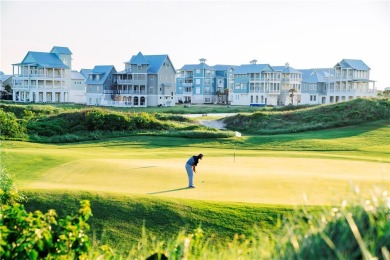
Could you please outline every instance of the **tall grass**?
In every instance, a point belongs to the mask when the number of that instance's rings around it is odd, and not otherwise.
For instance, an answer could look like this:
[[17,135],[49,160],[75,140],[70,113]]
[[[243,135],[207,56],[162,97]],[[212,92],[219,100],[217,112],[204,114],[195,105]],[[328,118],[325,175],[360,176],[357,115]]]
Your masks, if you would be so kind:
[[272,112],[256,112],[250,115],[244,115],[240,114],[235,116],[228,117],[224,121],[229,129],[237,130],[249,134],[263,135],[266,134],[273,134],[292,133],[332,128],[360,124],[366,122],[390,118],[390,99],[354,99],[356,100],[329,105],[323,105],[294,111]]
[[[92,222],[91,227],[96,230],[99,225],[103,230],[106,240],[102,242],[95,232],[96,243],[111,241],[115,258],[122,259],[143,259],[155,253],[166,256],[170,259],[315,259],[388,259],[390,247],[390,198],[387,191],[376,190],[371,193],[371,197],[364,197],[357,192],[351,198],[344,200],[338,206],[311,207],[303,206],[294,210],[263,206],[264,212],[259,209],[250,213],[253,219],[252,226],[248,223],[247,229],[236,230],[227,237],[221,240],[212,227],[200,222],[189,226],[172,229],[168,228],[171,235],[163,237],[167,227],[156,233],[147,227],[147,221],[131,217],[126,220],[138,226],[138,235],[132,235],[121,225],[117,225],[117,234],[121,234],[119,240],[108,237],[113,230],[109,225],[117,223],[119,214],[111,212],[106,212],[105,221],[99,223]],[[182,214],[187,211],[189,219],[204,214],[205,219],[212,219],[214,224],[223,223],[228,215],[220,215],[216,218],[213,217],[214,211],[221,210],[230,204],[209,204],[201,205],[195,201],[182,201],[184,207],[192,207],[191,211],[180,209],[179,205],[171,204],[164,200],[160,200],[161,208],[170,213]],[[147,218],[149,214],[151,205],[143,203],[144,214],[140,214],[140,218]],[[266,212],[270,214],[276,214],[268,225],[262,219]],[[242,223],[242,215],[239,221],[231,219],[232,223],[224,223],[225,226],[237,227],[237,223]],[[236,204],[229,209],[231,213],[245,212]],[[134,206],[121,209],[123,216],[135,210]],[[94,218],[100,218],[102,213],[98,208],[94,210],[92,201],[92,208],[94,212]],[[42,202],[33,197],[37,207],[42,206]],[[161,212],[160,218],[170,217],[165,213]],[[189,213],[200,205],[200,211]],[[65,207],[67,207],[69,199],[65,199]],[[79,196],[74,196],[75,203]],[[156,226],[161,221],[155,220]],[[258,207],[253,204],[252,210]],[[195,202],[195,206],[191,206]]]

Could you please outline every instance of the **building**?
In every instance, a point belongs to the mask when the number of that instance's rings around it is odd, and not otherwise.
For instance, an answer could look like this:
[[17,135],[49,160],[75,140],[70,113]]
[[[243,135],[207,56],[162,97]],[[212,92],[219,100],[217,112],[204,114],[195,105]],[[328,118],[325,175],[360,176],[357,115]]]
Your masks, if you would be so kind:
[[72,102],[69,98],[69,93],[71,81],[71,51],[66,47],[62,47],[54,46],[50,52],[37,52],[29,51],[22,61],[21,63],[13,64],[13,100],[19,102]]
[[356,98],[373,97],[377,96],[377,91],[375,87],[375,81],[369,79],[370,69],[362,60],[344,59],[331,68],[321,68],[305,70],[299,70],[303,73],[302,86],[302,100],[301,104],[325,104],[334,103],[351,100]]
[[289,63],[286,63],[285,66],[272,66],[272,67],[276,74],[275,78],[279,80],[280,89],[277,104],[282,106],[291,104],[296,105],[301,103],[301,92],[302,72],[295,69],[290,66]]
[[69,98],[72,102],[80,104],[86,104],[86,77],[82,74],[76,70],[72,70],[71,73],[71,82],[69,92]]
[[6,75],[2,72],[0,70],[0,99],[7,100],[8,100],[12,99],[12,75]]
[[111,102],[112,98],[111,93],[113,86],[113,76],[116,71],[115,67],[112,65],[98,65],[93,68],[88,74],[88,76],[85,82],[86,88],[86,104],[89,105],[104,106],[108,106],[112,105]]
[[140,51],[138,54],[133,56],[129,61],[125,62],[125,70],[118,72],[114,74],[114,83],[110,92],[111,96],[110,105],[118,106],[137,107],[160,106],[174,106],[176,93],[175,86],[175,75],[176,71],[168,55],[143,55]]
[[206,59],[202,58],[199,64],[191,64],[185,65],[176,73],[176,102],[181,103],[203,104],[207,104],[228,103],[228,72],[232,66],[230,65],[220,65],[210,66],[206,64]]
[[252,60],[249,64],[245,64],[232,68],[229,73],[229,77],[234,80],[233,86],[230,86],[230,100],[232,105],[278,105],[280,96],[281,78],[281,72],[276,71],[268,64],[257,64],[257,60]]

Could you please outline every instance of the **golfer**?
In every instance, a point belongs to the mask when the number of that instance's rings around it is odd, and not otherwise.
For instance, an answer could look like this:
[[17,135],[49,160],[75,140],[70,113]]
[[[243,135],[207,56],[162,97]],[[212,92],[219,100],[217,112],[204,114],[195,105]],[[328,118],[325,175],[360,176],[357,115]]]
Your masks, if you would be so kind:
[[193,184],[193,174],[196,173],[196,167],[199,161],[199,159],[202,159],[203,155],[204,154],[198,154],[200,155],[195,155],[189,158],[189,160],[187,161],[185,166],[187,173],[189,181],[189,185],[188,188],[195,188],[195,186]]

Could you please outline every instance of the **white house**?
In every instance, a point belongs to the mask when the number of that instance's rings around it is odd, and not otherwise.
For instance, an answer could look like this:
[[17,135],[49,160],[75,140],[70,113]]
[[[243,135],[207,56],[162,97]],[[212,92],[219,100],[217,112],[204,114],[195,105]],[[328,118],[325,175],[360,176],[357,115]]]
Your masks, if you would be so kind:
[[80,104],[86,104],[86,86],[85,81],[86,83],[86,78],[79,72],[75,70],[71,70],[71,83],[69,91],[69,100],[72,102]]
[[62,47],[54,46],[50,52],[37,52],[29,51],[22,61],[21,63],[13,64],[13,100],[19,102],[70,102],[69,95],[71,80],[71,51],[66,47]]

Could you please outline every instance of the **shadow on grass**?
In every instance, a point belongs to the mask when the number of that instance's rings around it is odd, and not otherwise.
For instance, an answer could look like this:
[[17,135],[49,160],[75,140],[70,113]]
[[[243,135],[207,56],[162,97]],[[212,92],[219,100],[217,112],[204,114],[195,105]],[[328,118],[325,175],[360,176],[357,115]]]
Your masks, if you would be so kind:
[[173,192],[183,190],[190,189],[187,187],[182,187],[184,188],[180,188],[168,190],[160,191],[148,193],[148,194],[152,195],[155,194],[159,194]]

